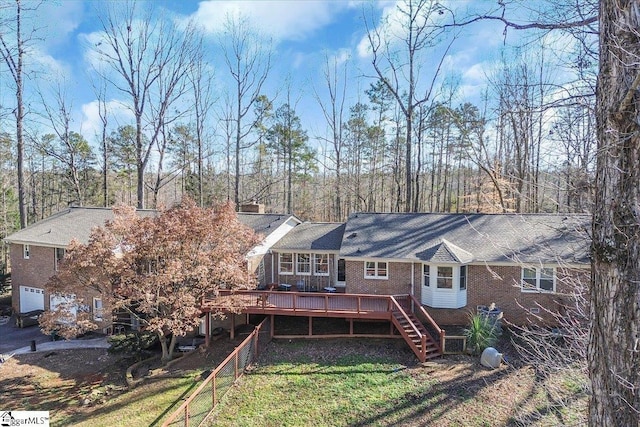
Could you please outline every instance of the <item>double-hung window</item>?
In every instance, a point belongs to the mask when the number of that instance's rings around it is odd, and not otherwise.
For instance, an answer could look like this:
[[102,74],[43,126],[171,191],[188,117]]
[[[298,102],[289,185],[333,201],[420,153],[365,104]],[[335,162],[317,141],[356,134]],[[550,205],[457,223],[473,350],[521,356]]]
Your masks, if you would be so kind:
[[461,266],[460,268],[459,283],[459,289],[462,290],[466,290],[467,286],[467,266]]
[[365,263],[364,278],[375,279],[388,279],[388,267],[387,262],[370,261],[366,261]]
[[58,271],[58,268],[59,264],[63,259],[65,255],[65,250],[66,249],[57,247],[56,249],[55,247],[54,261],[55,271]]
[[98,321],[102,321],[103,319],[103,302],[101,298],[94,297],[93,300],[93,314],[94,320]]
[[296,273],[300,275],[311,275],[311,255],[307,253],[298,253],[297,256],[296,269]]
[[329,263],[328,265],[329,259],[328,254],[314,254],[314,274],[318,276],[329,276]]
[[522,268],[522,291],[543,292],[555,292],[555,268]]
[[293,253],[281,253],[279,256],[279,273],[285,275],[293,275]]
[[426,287],[430,287],[430,266],[426,264],[423,264],[423,285]]
[[453,289],[453,267],[437,266],[437,288],[442,289]]
[[30,257],[30,245],[26,244],[24,244],[23,247],[23,259],[29,259]]

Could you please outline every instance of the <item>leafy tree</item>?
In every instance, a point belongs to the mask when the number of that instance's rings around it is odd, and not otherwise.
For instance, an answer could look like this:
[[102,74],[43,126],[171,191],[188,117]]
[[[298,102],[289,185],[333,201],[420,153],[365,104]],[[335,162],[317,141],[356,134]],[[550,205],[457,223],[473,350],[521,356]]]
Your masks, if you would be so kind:
[[[68,304],[60,304],[56,311],[43,314],[41,325],[46,332],[55,331],[66,338],[99,327],[92,314],[81,309],[89,298],[97,295],[102,298],[104,313],[125,310],[138,319],[142,330],[157,334],[162,347],[162,358],[166,361],[171,359],[177,339],[197,327],[201,315],[200,304],[202,297],[216,295],[219,289],[237,289],[254,287],[255,280],[247,269],[245,255],[259,241],[253,231],[239,222],[232,204],[228,203],[217,208],[200,208],[193,200],[185,198],[181,204],[153,216],[141,217],[130,207],[114,208],[115,219],[93,230],[88,245],[72,241],[58,272],[48,283],[48,291],[70,297]],[[80,308],[72,317],[73,307]]]
[[285,182],[286,204],[286,212],[292,213],[292,188],[294,176],[301,172],[307,172],[313,169],[311,165],[314,158],[314,154],[311,150],[308,144],[308,137],[306,131],[302,129],[299,117],[296,114],[294,109],[287,103],[276,110],[274,117],[274,122],[268,133],[268,138],[270,147],[283,162],[286,177]]

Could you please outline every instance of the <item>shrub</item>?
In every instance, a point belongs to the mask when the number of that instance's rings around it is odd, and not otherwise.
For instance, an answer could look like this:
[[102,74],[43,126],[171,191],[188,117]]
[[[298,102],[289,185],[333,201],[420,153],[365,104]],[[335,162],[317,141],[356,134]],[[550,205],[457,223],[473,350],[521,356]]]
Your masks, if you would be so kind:
[[155,333],[145,332],[129,332],[131,333],[112,335],[108,340],[111,345],[109,349],[109,353],[125,353],[137,356],[142,356],[145,352],[156,343],[158,338]]
[[471,314],[469,326],[463,331],[467,341],[467,351],[474,355],[479,355],[488,347],[494,346],[501,332],[499,326],[496,325],[495,319],[481,314]]

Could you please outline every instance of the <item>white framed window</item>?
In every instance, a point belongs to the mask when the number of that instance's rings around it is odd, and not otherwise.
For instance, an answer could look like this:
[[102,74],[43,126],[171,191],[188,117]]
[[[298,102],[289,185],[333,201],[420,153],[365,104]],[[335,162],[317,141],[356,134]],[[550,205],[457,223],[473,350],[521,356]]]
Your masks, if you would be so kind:
[[364,266],[364,278],[373,279],[388,279],[388,267],[387,262],[369,261],[365,261]]
[[428,287],[430,287],[430,265],[424,264],[423,265],[423,286]]
[[[65,313],[72,318],[75,319],[78,309],[78,305],[74,294],[67,295],[59,294],[52,294],[50,297],[50,311],[56,311],[60,305]],[[67,323],[72,320],[69,318],[65,318],[60,320],[61,323]]]
[[437,266],[437,289],[453,289],[453,267],[449,266]]
[[314,254],[314,275],[319,276],[329,276],[329,258],[328,254]]
[[521,290],[524,292],[555,292],[556,279],[555,268],[524,268],[523,266],[522,271]]
[[58,267],[61,260],[62,261],[65,255],[65,248],[60,248],[56,247],[54,251],[54,265],[55,271],[58,271]]
[[30,257],[30,245],[26,244],[24,244],[23,247],[23,259],[29,259]]
[[459,290],[466,290],[467,288],[467,266],[462,266],[460,267],[459,280]]
[[98,321],[102,321],[103,319],[103,303],[102,298],[98,298],[94,297],[93,300],[93,316],[94,320]]
[[311,255],[307,253],[299,253],[296,257],[296,273],[300,275],[311,275]]
[[280,253],[279,256],[279,274],[286,275],[293,275],[293,253]]

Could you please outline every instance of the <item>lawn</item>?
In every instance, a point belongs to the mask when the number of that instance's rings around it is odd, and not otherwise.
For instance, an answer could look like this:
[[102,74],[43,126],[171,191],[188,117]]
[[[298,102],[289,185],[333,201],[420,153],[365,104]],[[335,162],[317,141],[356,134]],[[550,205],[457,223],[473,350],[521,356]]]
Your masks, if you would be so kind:
[[567,375],[558,376],[551,381],[538,378],[532,368],[505,365],[498,370],[488,370],[479,365],[476,358],[465,356],[451,356],[421,365],[399,341],[369,340],[325,340],[313,342],[295,341],[274,341],[255,367],[223,399],[210,420],[211,426],[356,426],[431,425],[454,426],[537,425],[583,425],[587,396],[580,384]]
[[[506,365],[496,370],[488,370],[479,365],[478,360],[469,356],[448,356],[420,365],[402,340],[326,339],[322,340],[274,340],[263,349],[258,361],[223,399],[210,420],[212,426],[358,426],[422,425],[463,426],[529,425],[552,426],[584,424],[587,397],[583,377],[566,374],[555,376],[552,381],[539,379],[531,367]],[[55,426],[159,425],[198,384],[197,380],[203,370],[215,367],[237,342],[216,342],[214,354],[197,352],[173,366],[169,377],[149,379],[131,391],[125,387],[124,372],[133,361],[122,356],[108,354],[105,350],[77,350],[17,355],[0,365],[0,401],[10,404],[13,410],[49,410]]]

